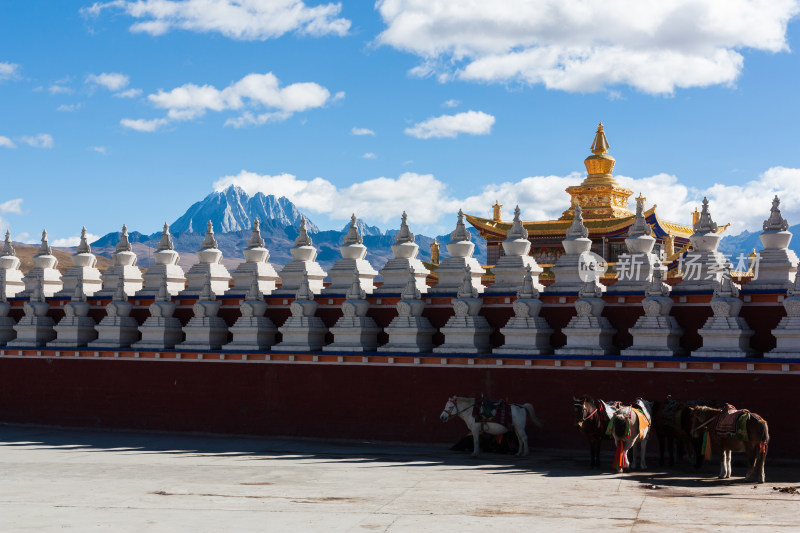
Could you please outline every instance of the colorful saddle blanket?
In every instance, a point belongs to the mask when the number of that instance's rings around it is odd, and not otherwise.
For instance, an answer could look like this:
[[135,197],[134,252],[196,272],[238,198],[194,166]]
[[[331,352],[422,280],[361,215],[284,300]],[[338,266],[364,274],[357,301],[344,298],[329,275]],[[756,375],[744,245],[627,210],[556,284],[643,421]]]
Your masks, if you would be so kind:
[[[642,439],[646,437],[649,431],[650,421],[642,410],[637,406],[620,406],[614,414],[621,414],[625,416],[627,420],[627,437],[631,436],[632,421],[637,420],[638,434],[638,438]],[[613,435],[613,414],[607,427],[607,435]]]
[[720,414],[714,427],[714,431],[717,438],[736,438],[747,439],[746,424],[750,413],[746,410],[737,410],[733,405],[727,405]]
[[491,422],[499,424],[509,428],[513,426],[512,421],[511,404],[503,400],[493,402],[484,398],[476,398],[472,414],[475,421],[484,424]]

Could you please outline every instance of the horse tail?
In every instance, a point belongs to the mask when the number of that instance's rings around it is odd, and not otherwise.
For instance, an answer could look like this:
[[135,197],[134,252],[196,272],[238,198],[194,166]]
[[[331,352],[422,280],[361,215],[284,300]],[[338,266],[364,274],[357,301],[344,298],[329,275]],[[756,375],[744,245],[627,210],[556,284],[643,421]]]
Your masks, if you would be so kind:
[[542,428],[543,426],[542,422],[536,417],[535,412],[533,407],[531,403],[526,403],[521,407],[525,407],[524,408],[531,420],[538,428]]
[[768,425],[765,419],[757,415],[756,416],[759,423],[760,439],[760,454],[766,454],[767,450],[768,443],[770,438],[769,434]]

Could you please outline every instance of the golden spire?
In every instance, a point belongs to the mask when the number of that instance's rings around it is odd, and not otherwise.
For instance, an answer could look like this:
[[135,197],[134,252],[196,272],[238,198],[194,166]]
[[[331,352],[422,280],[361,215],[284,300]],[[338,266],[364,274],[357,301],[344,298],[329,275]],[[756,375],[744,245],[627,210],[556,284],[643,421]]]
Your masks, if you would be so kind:
[[602,123],[599,123],[591,148],[593,155],[586,158],[584,163],[588,173],[588,176],[582,185],[617,185],[611,174],[615,164],[615,160],[612,156],[608,155],[609,144],[605,135]]
[[500,203],[497,199],[496,202],[492,207],[493,207],[493,221],[498,222],[502,221],[501,220],[501,212],[502,204],[498,204]]

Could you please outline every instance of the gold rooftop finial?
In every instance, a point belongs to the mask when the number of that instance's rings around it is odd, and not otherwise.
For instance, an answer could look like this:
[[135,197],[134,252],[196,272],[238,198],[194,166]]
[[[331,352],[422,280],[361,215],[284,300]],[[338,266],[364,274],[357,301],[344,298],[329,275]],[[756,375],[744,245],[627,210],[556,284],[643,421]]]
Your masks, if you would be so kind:
[[502,204],[498,204],[500,203],[497,199],[496,202],[492,207],[493,207],[493,221],[497,222],[501,221],[502,214],[501,207],[502,209]]
[[600,155],[607,154],[610,147],[607,140],[605,135],[604,130],[602,123],[599,123],[597,131],[594,139],[590,149],[594,155]]

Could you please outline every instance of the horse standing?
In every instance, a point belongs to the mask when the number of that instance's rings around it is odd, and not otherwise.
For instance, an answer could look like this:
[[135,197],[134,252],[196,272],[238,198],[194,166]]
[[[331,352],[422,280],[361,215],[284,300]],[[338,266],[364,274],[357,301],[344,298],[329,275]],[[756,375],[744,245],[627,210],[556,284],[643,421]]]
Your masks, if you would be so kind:
[[573,408],[576,426],[584,432],[590,445],[590,459],[591,467],[600,467],[600,462],[599,458],[601,442],[605,439],[610,439],[607,430],[609,419],[603,400],[595,400],[586,394],[577,398],[573,398]]
[[[460,417],[465,423],[473,435],[473,457],[477,457],[480,453],[479,436],[482,431],[495,435],[502,435],[510,430],[504,425],[489,421],[483,422],[475,419],[473,412],[476,400],[471,398],[453,396],[448,399],[444,409],[440,416],[441,421],[446,422],[456,416]],[[526,415],[530,417],[532,422],[541,428],[542,424],[536,417],[533,406],[529,403],[523,404],[510,404],[512,425],[520,444],[517,456],[527,456],[529,452],[527,435],[525,430],[526,422]]]
[[748,471],[745,479],[749,482],[757,471],[757,482],[762,483],[766,480],[764,470],[769,438],[768,424],[764,419],[755,413],[744,410],[739,411],[731,406],[724,410],[709,407],[700,406],[691,408],[692,416],[692,436],[703,435],[706,442],[705,447],[710,446],[709,437],[719,444],[721,451],[721,458],[720,479],[731,478],[731,462],[732,452],[745,452],[747,456]]
[[628,459],[628,451],[633,449],[633,464],[636,464],[637,449],[639,453],[639,467],[643,470],[647,468],[645,455],[651,420],[652,403],[640,398],[631,406],[620,406],[611,419],[612,436],[615,442],[616,450],[614,466],[620,472],[632,466]]
[[659,443],[659,465],[663,466],[665,462],[665,453],[669,453],[669,465],[674,467],[676,455],[679,460],[686,454],[689,461],[694,457],[694,468],[701,468],[703,461],[700,439],[693,438],[691,434],[692,416],[690,408],[694,406],[706,405],[703,400],[685,402],[676,400],[670,396],[663,402],[653,402],[652,425]]

